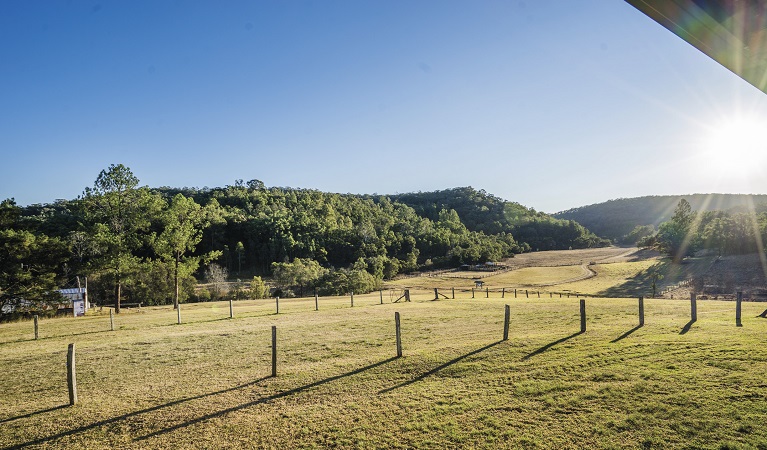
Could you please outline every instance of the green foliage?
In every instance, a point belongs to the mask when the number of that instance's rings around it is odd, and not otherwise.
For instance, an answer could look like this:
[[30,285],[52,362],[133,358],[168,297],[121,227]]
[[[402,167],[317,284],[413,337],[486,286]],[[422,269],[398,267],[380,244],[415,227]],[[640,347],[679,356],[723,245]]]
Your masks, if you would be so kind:
[[254,276],[250,283],[249,290],[249,296],[253,299],[257,299],[268,298],[269,294],[269,290],[267,286],[264,282],[260,276]]
[[66,258],[66,247],[60,240],[42,235],[37,235],[25,230],[0,230],[0,297],[0,313],[12,313],[39,312],[57,309],[64,299],[58,292],[56,276]]
[[621,237],[621,242],[625,244],[632,245],[637,245],[645,239],[655,234],[655,227],[652,225],[637,225],[633,230],[622,238]]
[[280,263],[276,262],[272,263],[272,268],[275,280],[281,288],[286,289],[297,287],[299,290],[299,295],[303,296],[305,288],[315,285],[320,278],[329,271],[324,268],[316,261],[306,258],[297,258],[289,263]]

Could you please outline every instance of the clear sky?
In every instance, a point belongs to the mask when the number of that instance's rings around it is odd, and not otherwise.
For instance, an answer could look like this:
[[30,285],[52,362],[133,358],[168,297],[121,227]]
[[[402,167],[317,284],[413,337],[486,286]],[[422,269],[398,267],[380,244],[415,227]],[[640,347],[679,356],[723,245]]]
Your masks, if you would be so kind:
[[542,211],[552,212],[620,197],[701,192],[767,193],[767,139],[758,136],[767,115],[767,96],[621,0],[499,1],[396,0],[251,1],[50,1],[2,0],[0,12],[0,199],[12,197],[21,205],[76,198],[111,163],[125,163],[146,186],[220,186],[257,178],[270,185],[340,192],[385,194],[471,186]]

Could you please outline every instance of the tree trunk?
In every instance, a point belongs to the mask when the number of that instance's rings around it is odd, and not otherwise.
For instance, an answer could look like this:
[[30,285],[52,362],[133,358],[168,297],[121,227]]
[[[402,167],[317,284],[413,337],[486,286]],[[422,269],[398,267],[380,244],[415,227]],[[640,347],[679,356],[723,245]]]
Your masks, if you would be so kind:
[[118,272],[116,273],[115,292],[115,313],[118,314],[120,313],[121,291],[121,284],[120,273]]
[[174,309],[178,309],[179,303],[179,282],[178,278],[179,264],[179,260],[178,255],[175,259],[174,282],[174,289],[175,287],[174,296]]

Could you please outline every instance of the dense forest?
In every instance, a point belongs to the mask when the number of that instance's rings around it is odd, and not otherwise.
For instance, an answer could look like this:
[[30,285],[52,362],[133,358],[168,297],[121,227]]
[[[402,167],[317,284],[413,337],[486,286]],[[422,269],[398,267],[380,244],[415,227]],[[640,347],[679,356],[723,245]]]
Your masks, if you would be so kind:
[[733,214],[741,213],[753,210],[757,212],[767,211],[767,195],[723,194],[694,194],[682,196],[649,196],[634,198],[623,198],[567,210],[554,214],[555,218],[573,220],[600,236],[622,243],[633,244],[636,236],[628,236],[636,226],[651,226],[654,230],[662,223],[671,219],[677,204],[684,198],[690,205],[693,211],[721,211]]
[[[560,220],[468,187],[435,192],[384,196],[325,193],[318,190],[268,187],[256,179],[219,188],[151,188],[141,185],[127,166],[114,165],[102,171],[91,188],[86,188],[79,198],[21,207],[11,198],[0,203],[0,244],[3,254],[0,270],[0,305],[6,311],[53,306],[59,299],[51,293],[77,276],[88,277],[91,301],[115,303],[117,310],[121,301],[155,304],[216,298],[223,294],[218,288],[225,279],[250,281],[249,291],[229,294],[256,297],[272,294],[301,295],[316,289],[321,295],[375,290],[383,280],[411,271],[496,261],[524,251],[592,247],[610,244],[573,221]],[[209,282],[210,290],[196,287],[198,280]],[[260,277],[271,277],[272,293]]]

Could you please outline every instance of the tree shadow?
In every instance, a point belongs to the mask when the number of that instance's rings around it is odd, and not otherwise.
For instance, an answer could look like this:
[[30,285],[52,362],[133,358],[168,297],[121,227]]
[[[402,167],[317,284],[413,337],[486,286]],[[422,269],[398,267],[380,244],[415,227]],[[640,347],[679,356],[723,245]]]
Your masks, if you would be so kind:
[[676,284],[686,279],[691,269],[686,263],[673,263],[669,258],[665,258],[656,264],[640,272],[622,284],[601,291],[596,295],[608,297],[625,298],[644,296],[650,296],[652,292],[652,282],[653,274],[656,272],[664,276],[656,281],[656,295],[660,295],[663,289]]
[[613,343],[619,342],[621,340],[629,336],[636,331],[643,327],[643,325],[638,325],[633,328],[627,331],[610,342]]
[[696,321],[695,320],[691,320],[686,324],[685,324],[679,334],[682,335],[686,334],[691,328],[692,326]]
[[764,311],[759,315],[756,317],[763,318],[767,318],[767,309]]
[[522,359],[522,361],[528,360],[532,357],[542,353],[557,345],[567,341],[583,333],[581,330],[577,332],[572,334],[568,336],[564,337],[545,345],[542,347],[526,355]]
[[9,422],[20,419],[28,418],[36,415],[54,411],[60,409],[67,407],[69,405],[63,404],[65,405],[61,405],[53,407],[38,411],[31,412],[26,414],[8,418],[4,419],[0,419],[0,424]]
[[464,359],[482,352],[491,348],[503,342],[502,340],[495,342],[473,351],[455,358],[412,379],[391,387],[379,391],[378,394],[383,394],[406,386],[421,380],[438,372]]
[[[103,426],[113,424],[134,417],[195,400],[222,394],[251,386],[271,378],[271,376],[266,376],[247,383],[217,391],[192,397],[185,398],[96,422],[77,428],[9,447],[9,449],[14,449],[43,444],[62,438]],[[342,374],[331,377],[306,385],[236,406],[218,411],[172,426],[159,430],[135,439],[137,441],[141,441],[217,417],[236,411],[291,395],[328,383],[372,369],[390,362],[397,358],[392,357],[385,360]]]

